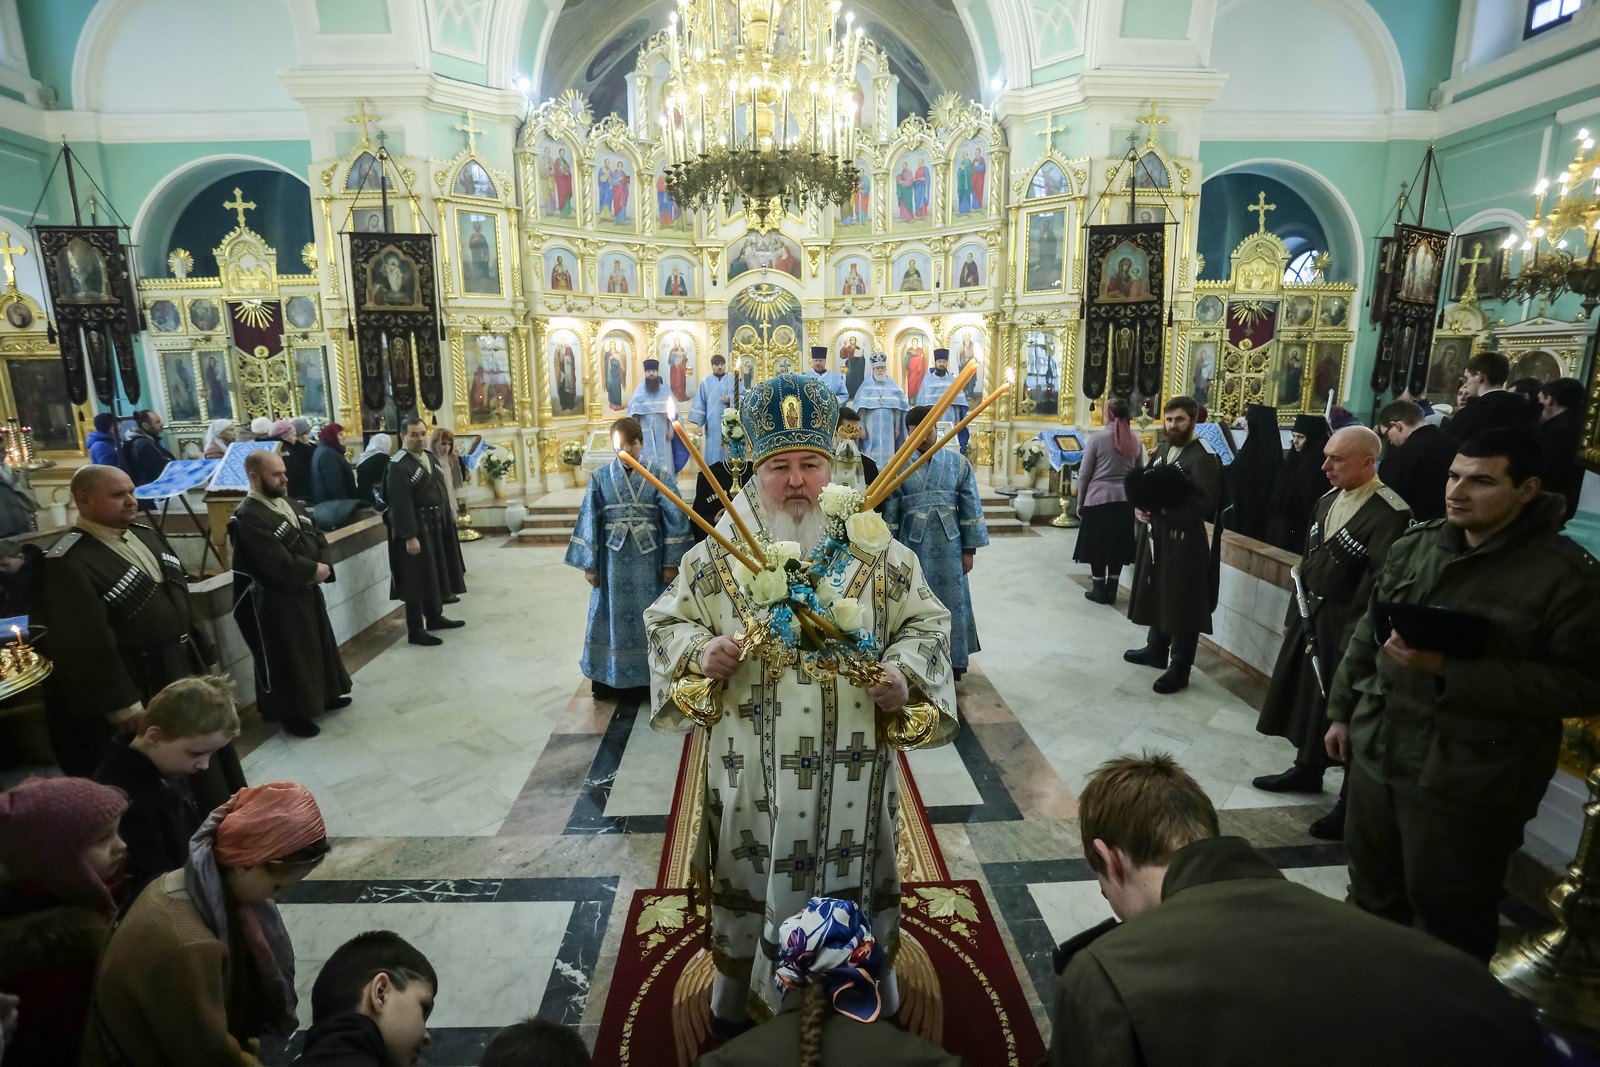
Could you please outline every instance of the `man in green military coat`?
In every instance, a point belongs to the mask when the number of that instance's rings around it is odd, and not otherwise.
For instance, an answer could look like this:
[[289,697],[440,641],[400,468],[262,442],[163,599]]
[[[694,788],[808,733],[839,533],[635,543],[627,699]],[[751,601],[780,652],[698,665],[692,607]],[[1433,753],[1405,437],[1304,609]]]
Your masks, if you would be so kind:
[[[108,752],[116,731],[137,729],[146,701],[177,678],[217,671],[214,645],[192,614],[185,572],[179,559],[158,531],[135,521],[139,509],[130,477],[116,467],[89,464],[76,471],[68,487],[78,511],[77,523],[47,551],[30,598],[30,628],[40,635],[40,651],[55,663],[45,686],[47,723],[58,763],[65,774],[89,777]],[[232,742],[219,750],[207,769],[190,778],[200,809],[209,811],[246,783]]]
[[1472,960],[1424,935],[1375,918],[1285,878],[1272,862],[1240,838],[1219,836],[1216,811],[1198,784],[1165,754],[1113,759],[1095,771],[1080,797],[1078,812],[1085,855],[1119,923],[1105,923],[1061,946],[1050,1063],[1059,1067],[1203,1067],[1244,1064],[1338,1067],[1384,1064],[1533,1064],[1543,1062],[1543,1035],[1531,1012]]
[[427,426],[415,416],[403,424],[403,447],[392,459],[385,480],[384,490],[390,534],[389,551],[392,578],[390,598],[405,601],[409,643],[420,645],[439,645],[443,642],[429,631],[458,628],[466,623],[443,617],[443,604],[466,590],[443,473],[436,458],[427,450]]
[[[1558,531],[1566,514],[1564,498],[1540,491],[1541,448],[1528,431],[1495,428],[1462,443],[1446,484],[1446,517],[1414,527],[1394,543],[1335,677],[1328,704],[1330,757],[1350,764],[1347,833],[1351,899],[1369,912],[1417,926],[1487,962],[1494,950],[1507,861],[1523,839],[1523,825],[1536,813],[1557,764],[1562,718],[1600,713],[1600,563]],[[1388,624],[1390,605],[1427,605],[1477,616],[1411,632],[1415,646]],[[1481,648],[1468,647],[1473,628],[1488,635]]]
[[1207,535],[1206,522],[1217,523],[1222,493],[1222,463],[1193,435],[1198,406],[1192,398],[1180,396],[1169,399],[1164,408],[1165,442],[1147,468],[1174,466],[1184,474],[1187,484],[1180,499],[1151,509],[1135,508],[1135,516],[1142,525],[1137,548],[1129,619],[1149,627],[1146,647],[1125,652],[1124,660],[1165,670],[1152,687],[1159,694],[1173,693],[1187,687],[1200,633],[1211,633],[1211,615],[1217,600],[1220,542]]
[[[1376,466],[1382,443],[1375,432],[1365,427],[1351,425],[1334,433],[1324,448],[1323,470],[1334,488],[1315,503],[1306,545],[1297,569],[1300,585],[1287,609],[1284,639],[1256,727],[1260,733],[1287,738],[1297,748],[1293,764],[1286,772],[1255,778],[1254,787],[1271,792],[1320,792],[1328,759],[1323,739],[1327,729],[1325,693],[1392,543],[1410,525],[1410,512],[1403,499],[1377,479]],[[1313,836],[1337,839],[1343,835],[1345,801],[1343,793],[1332,811],[1311,825]]]
[[234,617],[253,655],[257,710],[265,721],[281,723],[285,732],[303,738],[321,732],[311,716],[350,704],[351,681],[344,667],[320,586],[337,578],[327,559],[328,542],[310,514],[288,497],[288,476],[282,456],[272,450],[250,452],[244,464],[252,488],[229,523],[234,549]]

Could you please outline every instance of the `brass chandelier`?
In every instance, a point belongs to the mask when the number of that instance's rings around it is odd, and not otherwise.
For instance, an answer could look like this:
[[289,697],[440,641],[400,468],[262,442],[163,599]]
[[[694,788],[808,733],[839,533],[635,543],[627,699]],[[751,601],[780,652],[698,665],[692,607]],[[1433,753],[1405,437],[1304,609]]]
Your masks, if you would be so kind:
[[[1542,177],[1534,189],[1535,205],[1521,247],[1526,254],[1520,274],[1503,285],[1495,296],[1506,301],[1539,297],[1550,300],[1569,290],[1586,296],[1585,310],[1592,311],[1600,294],[1600,208],[1600,155],[1592,154],[1596,143],[1586,128],[1577,134],[1578,147],[1572,161],[1556,176],[1556,201],[1545,211],[1552,182]],[[1502,247],[1508,250],[1517,245],[1516,237],[1508,237]]]
[[787,209],[848,202],[860,175],[854,160],[859,102],[856,71],[865,36],[849,13],[840,26],[839,0],[680,0],[667,29],[673,73],[667,83],[661,120],[667,160],[666,189],[680,205],[704,211],[720,202],[726,211],[741,199],[764,229]]

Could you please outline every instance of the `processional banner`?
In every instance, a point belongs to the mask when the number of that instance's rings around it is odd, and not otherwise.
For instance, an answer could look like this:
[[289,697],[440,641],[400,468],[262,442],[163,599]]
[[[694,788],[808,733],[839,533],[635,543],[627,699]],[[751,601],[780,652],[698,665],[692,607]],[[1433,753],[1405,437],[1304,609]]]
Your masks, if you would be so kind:
[[1136,391],[1144,398],[1160,395],[1163,369],[1163,338],[1165,225],[1156,223],[1092,226],[1088,227],[1087,319],[1088,324],[1083,393],[1092,400],[1105,395],[1109,373],[1111,397],[1128,397]]
[[69,399],[77,405],[87,401],[88,387],[84,371],[86,360],[97,398],[106,406],[114,402],[116,391],[112,365],[113,358],[127,399],[136,404],[141,394],[133,345],[133,333],[139,329],[139,314],[124,246],[119,239],[116,226],[40,226],[36,233],[56,322]]
[[1390,387],[1396,396],[1403,390],[1420,397],[1425,392],[1441,281],[1450,233],[1443,231],[1400,224],[1388,248],[1384,270],[1388,283],[1379,343],[1370,383],[1375,395]]
[[387,395],[401,412],[414,407],[420,391],[422,405],[433,411],[443,406],[443,386],[439,340],[439,319],[432,234],[354,233],[350,235],[358,358],[363,405],[369,410],[382,409]]

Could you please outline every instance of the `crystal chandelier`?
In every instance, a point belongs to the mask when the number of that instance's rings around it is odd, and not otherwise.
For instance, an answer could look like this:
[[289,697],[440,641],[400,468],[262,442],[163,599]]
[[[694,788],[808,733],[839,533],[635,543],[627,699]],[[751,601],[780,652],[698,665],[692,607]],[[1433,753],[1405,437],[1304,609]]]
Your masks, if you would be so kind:
[[860,177],[854,159],[859,102],[855,73],[865,37],[850,13],[840,27],[838,0],[679,0],[667,30],[672,71],[666,87],[662,125],[667,160],[666,189],[680,205],[706,211],[719,201],[727,211],[741,198],[763,228],[786,209],[847,203]]

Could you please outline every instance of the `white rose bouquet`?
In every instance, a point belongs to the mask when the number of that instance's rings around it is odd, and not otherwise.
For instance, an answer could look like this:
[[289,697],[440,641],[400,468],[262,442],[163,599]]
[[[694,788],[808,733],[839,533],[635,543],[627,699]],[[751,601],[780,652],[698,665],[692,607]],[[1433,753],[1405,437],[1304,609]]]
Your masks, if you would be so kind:
[[1047,461],[1047,454],[1044,444],[1036,437],[1019,443],[1014,447],[1014,453],[1026,472],[1032,474]]

